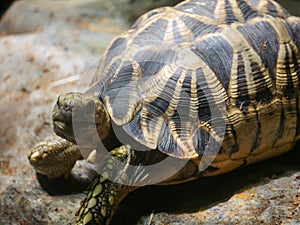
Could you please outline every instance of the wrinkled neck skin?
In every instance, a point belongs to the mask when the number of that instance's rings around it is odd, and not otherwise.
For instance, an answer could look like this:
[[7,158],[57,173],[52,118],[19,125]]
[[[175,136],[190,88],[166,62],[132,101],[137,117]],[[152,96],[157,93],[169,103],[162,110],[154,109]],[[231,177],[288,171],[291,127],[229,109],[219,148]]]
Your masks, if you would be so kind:
[[65,139],[75,144],[84,149],[94,149],[103,146],[109,150],[118,145],[115,137],[112,131],[112,127],[109,115],[102,101],[98,98],[90,94],[72,93],[69,93],[60,95],[53,110],[52,118],[53,116],[53,125],[55,133]]

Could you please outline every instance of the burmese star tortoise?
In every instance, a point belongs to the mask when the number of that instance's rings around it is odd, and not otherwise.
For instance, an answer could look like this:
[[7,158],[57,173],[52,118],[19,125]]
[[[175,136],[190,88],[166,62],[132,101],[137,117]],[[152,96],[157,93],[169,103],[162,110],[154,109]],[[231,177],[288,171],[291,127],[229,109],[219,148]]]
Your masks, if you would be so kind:
[[141,186],[149,184],[174,184],[189,181],[204,176],[212,176],[228,172],[245,165],[279,155],[292,149],[299,137],[300,130],[299,115],[300,61],[300,19],[291,15],[275,1],[269,0],[186,0],[173,7],[164,7],[153,10],[140,17],[128,31],[115,38],[102,58],[92,83],[85,93],[69,93],[60,95],[53,111],[53,123],[56,134],[63,138],[52,142],[48,140],[37,144],[29,153],[29,160],[38,172],[53,178],[63,175],[67,176],[76,160],[88,154],[89,160],[98,174],[91,185],[88,193],[77,213],[77,224],[109,224],[118,205],[128,193]]

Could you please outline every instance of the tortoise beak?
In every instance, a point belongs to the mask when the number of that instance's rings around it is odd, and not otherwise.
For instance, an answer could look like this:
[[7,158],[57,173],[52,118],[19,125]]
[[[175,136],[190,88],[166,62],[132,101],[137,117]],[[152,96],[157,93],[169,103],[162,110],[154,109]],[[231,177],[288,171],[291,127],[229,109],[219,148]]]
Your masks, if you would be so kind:
[[81,94],[79,93],[66,93],[68,94],[63,94],[59,96],[57,101],[53,109],[52,116],[54,130],[57,135],[65,139],[74,143],[75,143],[72,121],[73,114],[74,109],[78,104],[80,100]]

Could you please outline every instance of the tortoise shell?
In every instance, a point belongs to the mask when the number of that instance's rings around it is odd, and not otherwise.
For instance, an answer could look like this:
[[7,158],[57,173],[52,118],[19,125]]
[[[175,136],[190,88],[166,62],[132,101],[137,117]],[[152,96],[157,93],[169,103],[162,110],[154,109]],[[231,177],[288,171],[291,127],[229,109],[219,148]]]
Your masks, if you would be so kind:
[[139,18],[130,30],[115,38],[102,58],[92,84],[87,92],[97,95],[104,103],[115,126],[122,128],[132,141],[150,149],[155,149],[172,156],[180,158],[196,158],[217,149],[218,153],[216,161],[223,161],[228,158],[233,160],[246,159],[250,162],[276,155],[288,150],[295,144],[299,134],[298,105],[300,74],[300,19],[291,15],[275,1],[269,0],[192,0],[183,2],[173,7],[165,7],[151,11]]

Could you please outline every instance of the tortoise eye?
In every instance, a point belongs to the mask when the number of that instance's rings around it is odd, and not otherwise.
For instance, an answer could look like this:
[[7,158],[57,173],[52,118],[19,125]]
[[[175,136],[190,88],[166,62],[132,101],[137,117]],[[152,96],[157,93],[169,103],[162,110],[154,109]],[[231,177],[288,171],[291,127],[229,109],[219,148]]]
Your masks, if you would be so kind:
[[64,104],[63,107],[64,111],[70,111],[74,108],[73,107],[67,104]]

